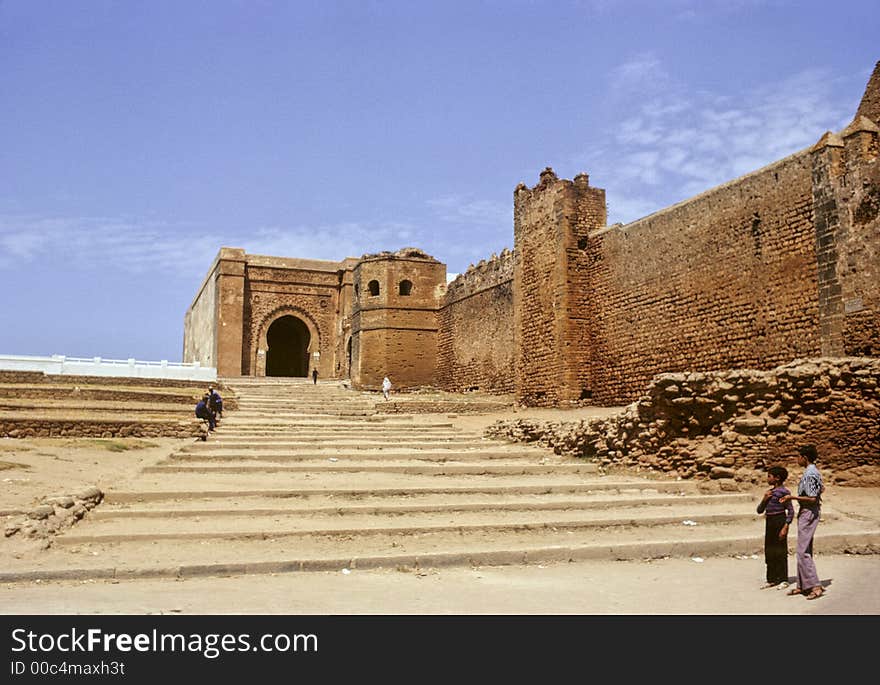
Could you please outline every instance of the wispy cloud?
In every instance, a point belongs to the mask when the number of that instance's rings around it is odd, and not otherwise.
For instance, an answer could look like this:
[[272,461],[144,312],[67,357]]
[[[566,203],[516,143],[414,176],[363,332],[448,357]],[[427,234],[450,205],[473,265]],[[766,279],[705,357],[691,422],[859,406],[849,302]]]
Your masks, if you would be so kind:
[[340,260],[346,257],[359,257],[366,253],[384,250],[393,250],[410,246],[410,242],[416,239],[416,232],[413,225],[403,222],[345,222],[335,224],[289,227],[273,226],[257,228],[246,240],[238,240],[235,246],[244,248],[250,254],[305,257],[317,259]]
[[496,202],[458,195],[448,195],[443,197],[429,200],[427,204],[437,215],[438,219],[444,222],[473,226],[508,227],[512,225],[512,207]]
[[512,202],[506,203],[455,194],[451,194],[430,200],[427,203],[441,225],[441,230],[437,232],[438,241],[437,248],[442,247],[443,260],[452,268],[463,271],[467,266],[500,251],[506,247],[512,247],[513,217]]
[[667,73],[659,59],[644,53],[622,64],[611,78],[623,77],[622,83],[613,82],[619,101],[616,106],[629,112],[608,134],[610,141],[576,159],[578,166],[588,170],[599,186],[605,187],[609,198],[609,221],[629,222],[662,207],[738,177],[813,144],[825,130],[842,128],[852,114],[833,99],[833,78],[827,71],[813,69],[804,71],[777,82],[766,83],[746,93],[691,92]]
[[343,223],[316,226],[262,227],[247,233],[245,237],[212,233],[203,226],[188,224],[171,224],[104,217],[40,217],[21,215],[0,215],[0,270],[31,263],[38,264],[43,261],[64,262],[74,267],[86,269],[100,268],[121,270],[134,274],[156,273],[187,277],[204,273],[221,246],[243,247],[248,253],[336,260],[394,246],[407,247],[415,235],[412,225],[398,222],[380,223]]

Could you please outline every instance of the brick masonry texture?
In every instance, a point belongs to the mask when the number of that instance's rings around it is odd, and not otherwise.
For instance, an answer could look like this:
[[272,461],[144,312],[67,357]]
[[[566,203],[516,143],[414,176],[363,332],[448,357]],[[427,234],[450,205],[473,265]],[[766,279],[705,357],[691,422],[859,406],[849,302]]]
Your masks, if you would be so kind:
[[524,442],[536,442],[551,447],[557,453],[599,460],[607,467],[616,464],[670,473],[685,478],[763,482],[765,469],[775,464],[791,465],[799,445],[810,443],[818,447],[820,467],[833,482],[868,485],[880,483],[876,468],[880,445],[880,360],[873,358],[819,358],[794,361],[768,371],[740,370],[700,373],[661,373],[649,384],[644,395],[612,418],[596,418],[573,422],[550,422],[532,419],[500,421],[487,428],[486,435]]
[[592,358],[583,360],[591,369],[593,402],[610,405],[633,399],[656,373],[689,369],[768,368],[794,357],[820,354],[809,153],[801,153],[753,174],[631,224],[591,232],[586,248],[588,290],[585,308],[592,318]]
[[513,394],[515,386],[513,304],[514,254],[507,249],[471,267],[449,284],[439,315],[440,332],[438,346],[437,385],[443,389],[458,392],[473,390],[502,394]]

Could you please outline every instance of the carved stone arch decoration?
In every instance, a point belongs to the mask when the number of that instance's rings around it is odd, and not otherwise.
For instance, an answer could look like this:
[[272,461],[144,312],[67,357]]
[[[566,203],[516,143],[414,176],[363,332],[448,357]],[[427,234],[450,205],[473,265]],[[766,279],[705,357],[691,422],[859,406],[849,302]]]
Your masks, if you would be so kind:
[[302,321],[305,325],[310,335],[308,350],[310,355],[315,351],[321,352],[322,339],[319,325],[311,314],[304,309],[293,305],[282,305],[274,309],[262,318],[262,320],[256,330],[256,344],[252,354],[252,368],[255,376],[266,376],[266,362],[268,346],[268,332],[273,323],[285,316],[292,316]]

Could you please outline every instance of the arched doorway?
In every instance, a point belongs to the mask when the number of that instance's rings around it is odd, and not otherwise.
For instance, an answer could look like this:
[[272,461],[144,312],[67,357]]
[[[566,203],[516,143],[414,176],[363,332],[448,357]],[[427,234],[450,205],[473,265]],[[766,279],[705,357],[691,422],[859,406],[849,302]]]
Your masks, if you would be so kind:
[[265,376],[291,376],[306,377],[309,370],[309,347],[311,335],[305,323],[300,319],[290,315],[286,315],[279,318],[272,323],[267,332],[266,369]]

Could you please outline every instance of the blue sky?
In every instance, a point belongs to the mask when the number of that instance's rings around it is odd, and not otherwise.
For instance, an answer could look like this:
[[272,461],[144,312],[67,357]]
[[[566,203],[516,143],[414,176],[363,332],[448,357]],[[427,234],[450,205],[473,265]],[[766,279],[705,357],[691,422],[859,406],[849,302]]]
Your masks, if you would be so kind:
[[875,2],[826,3],[779,0],[381,1],[310,2],[153,0],[0,0],[0,317],[0,353],[181,360],[183,316],[220,245],[243,248],[253,254],[335,259],[410,246],[423,248],[456,272],[512,245],[512,195],[518,182],[534,185],[546,165],[567,179],[585,170],[595,186],[606,188],[610,223],[631,221],[813,144],[826,130],[839,130],[851,120],[880,51],[880,15]]

